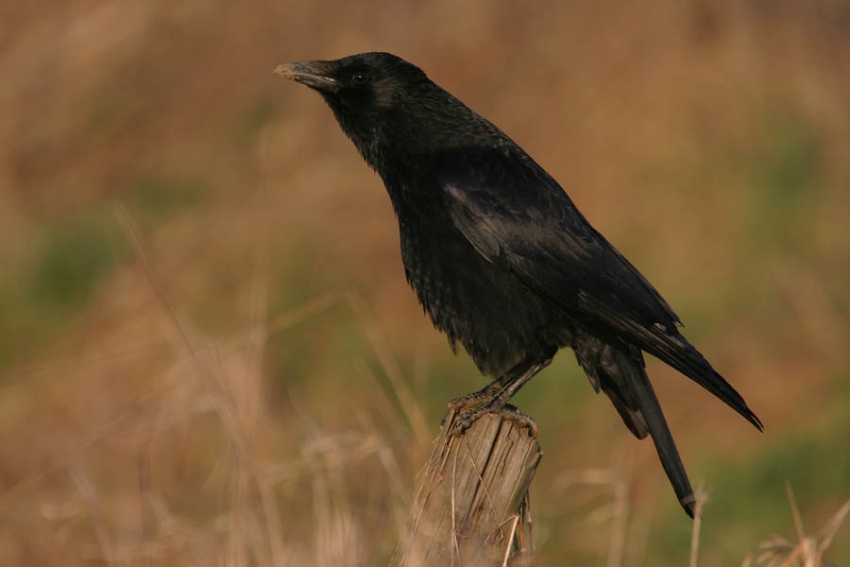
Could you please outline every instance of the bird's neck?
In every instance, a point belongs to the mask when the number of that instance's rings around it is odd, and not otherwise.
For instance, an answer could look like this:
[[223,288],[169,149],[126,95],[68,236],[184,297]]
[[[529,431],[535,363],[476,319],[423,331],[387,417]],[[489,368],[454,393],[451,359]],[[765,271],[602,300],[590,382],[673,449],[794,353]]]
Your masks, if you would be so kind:
[[346,135],[353,143],[367,164],[373,169],[378,171],[388,163],[389,157],[387,151],[386,126],[385,122],[374,117],[349,112],[346,108],[331,103],[330,105],[341,128]]

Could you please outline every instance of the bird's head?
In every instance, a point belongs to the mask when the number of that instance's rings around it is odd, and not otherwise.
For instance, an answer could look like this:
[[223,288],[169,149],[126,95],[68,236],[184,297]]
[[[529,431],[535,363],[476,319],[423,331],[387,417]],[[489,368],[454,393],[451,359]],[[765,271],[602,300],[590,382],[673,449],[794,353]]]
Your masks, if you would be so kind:
[[360,54],[329,61],[321,60],[289,63],[278,66],[274,73],[303,84],[320,93],[331,108],[345,133],[351,138],[369,164],[377,169],[388,154],[409,151],[417,144],[433,143],[436,138],[449,134],[457,136],[458,117],[463,122],[473,121],[474,113],[448,93],[431,81],[421,69],[397,56],[387,53],[374,52]]
[[432,84],[421,69],[392,54],[375,52],[355,55],[336,60],[327,61],[321,60],[289,63],[278,66],[275,70],[276,74],[303,84],[319,92],[334,110],[344,109],[350,112],[370,114],[393,105],[403,96],[412,94],[423,87]]

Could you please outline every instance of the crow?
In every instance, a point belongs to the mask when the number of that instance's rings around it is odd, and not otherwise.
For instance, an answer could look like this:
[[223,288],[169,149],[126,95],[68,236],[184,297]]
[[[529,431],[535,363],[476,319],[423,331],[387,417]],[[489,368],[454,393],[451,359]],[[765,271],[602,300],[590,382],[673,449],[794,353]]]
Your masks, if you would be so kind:
[[367,164],[381,176],[398,220],[401,252],[406,278],[436,328],[447,335],[453,350],[459,342],[491,383],[478,392],[452,401],[462,412],[452,434],[459,434],[484,413],[503,411],[509,399],[538,372],[549,364],[559,349],[570,346],[596,392],[605,392],[629,430],[638,438],[652,436],[663,467],[685,512],[693,518],[695,503],[692,488],[645,369],[644,352],[657,357],[712,393],[762,431],[762,424],[742,397],[677,330],[683,323],[648,280],[586,220],[560,185],[506,134],[428,78],[420,68],[392,54],[375,52],[334,59],[281,64],[274,73],[308,86],[323,97]]

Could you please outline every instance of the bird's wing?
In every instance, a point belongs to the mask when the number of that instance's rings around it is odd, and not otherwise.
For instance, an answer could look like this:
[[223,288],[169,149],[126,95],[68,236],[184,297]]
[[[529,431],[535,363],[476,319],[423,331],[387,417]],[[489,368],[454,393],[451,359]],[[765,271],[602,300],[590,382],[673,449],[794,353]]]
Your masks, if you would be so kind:
[[526,285],[600,338],[635,346],[656,356],[698,383],[723,401],[760,429],[761,423],[734,389],[678,331],[679,318],[648,281],[585,220],[559,185],[521,150],[509,151],[491,150],[456,152],[440,159],[438,180],[448,212],[455,226],[484,258],[514,274]]
[[514,273],[530,287],[573,316],[583,314],[594,319],[599,315],[584,307],[600,301],[625,320],[614,326],[659,326],[673,332],[680,319],[648,281],[585,220],[556,182],[526,156],[512,156],[496,151],[482,154],[464,152],[463,159],[456,164],[449,158],[442,161],[440,183],[453,223],[482,256]]

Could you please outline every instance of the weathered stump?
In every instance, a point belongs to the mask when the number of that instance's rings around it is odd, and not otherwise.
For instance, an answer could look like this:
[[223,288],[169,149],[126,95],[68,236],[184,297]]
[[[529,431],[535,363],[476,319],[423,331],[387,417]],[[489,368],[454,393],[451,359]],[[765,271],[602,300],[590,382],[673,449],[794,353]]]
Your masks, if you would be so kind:
[[455,422],[456,414],[452,409],[447,416],[418,489],[411,515],[409,532],[397,551],[392,564],[399,567],[442,566],[484,566],[499,565],[524,566],[533,564],[533,542],[528,490],[542,455],[538,442],[521,420],[513,420],[507,412],[503,415],[489,414],[478,419],[462,436],[450,437],[446,434]]

